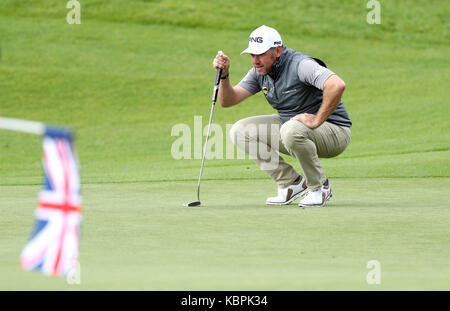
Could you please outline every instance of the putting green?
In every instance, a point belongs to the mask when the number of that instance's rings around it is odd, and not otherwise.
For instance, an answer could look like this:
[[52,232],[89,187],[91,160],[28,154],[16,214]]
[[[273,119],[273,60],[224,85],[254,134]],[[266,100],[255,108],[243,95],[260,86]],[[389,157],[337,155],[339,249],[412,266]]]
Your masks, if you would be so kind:
[[[294,204],[287,206],[267,206],[263,204],[266,195],[276,191],[268,181],[206,181],[202,186],[202,207],[186,208],[181,205],[194,198],[195,182],[132,183],[116,184],[84,184],[84,216],[81,251],[81,285],[67,285],[64,279],[44,277],[40,274],[21,271],[18,264],[18,256],[28,237],[37,186],[10,186],[1,188],[2,205],[0,211],[2,215],[1,232],[2,258],[0,273],[7,282],[1,284],[1,289],[61,289],[98,290],[123,289],[146,290],[397,290],[442,290],[448,288],[449,262],[449,249],[444,247],[450,233],[449,225],[450,219],[449,200],[445,195],[450,183],[447,178],[382,179],[332,179],[334,196],[324,208],[301,208]],[[368,260],[378,260],[381,265],[381,285],[369,285],[366,281]]]
[[[40,137],[0,130],[0,290],[99,290],[104,289],[191,290],[319,290],[352,289],[373,290],[450,289],[450,257],[448,246],[450,212],[448,193],[450,182],[450,130],[447,98],[450,81],[449,7],[440,1],[417,0],[413,7],[409,1],[381,1],[381,25],[369,25],[366,21],[367,10],[365,1],[314,0],[259,3],[257,7],[247,1],[233,0],[217,6],[214,1],[162,1],[120,0],[108,1],[82,0],[81,25],[67,25],[65,3],[58,0],[19,1],[3,0],[0,4],[0,115],[71,126],[76,130],[76,147],[80,158],[83,202],[83,222],[81,246],[81,285],[68,285],[63,278],[45,277],[38,273],[21,271],[18,259],[32,229],[33,215],[42,178]],[[170,134],[176,124],[185,124],[193,130],[195,116],[201,116],[203,128],[207,123],[215,73],[210,64],[219,49],[231,57],[230,79],[235,85],[251,67],[250,58],[238,54],[246,47],[248,34],[262,23],[280,30],[285,45],[324,60],[347,84],[343,99],[353,122],[351,144],[340,157],[321,161],[334,190],[334,196],[325,208],[264,206],[265,198],[276,193],[275,185],[248,159],[207,159],[203,177],[200,208],[183,208],[181,204],[195,200],[201,159],[174,159],[170,149],[176,138]],[[216,107],[212,121],[222,128],[246,116],[275,113],[260,94],[231,109]],[[378,260],[381,265],[381,285],[369,285],[366,281],[369,260]],[[298,167],[288,156],[287,161]]]

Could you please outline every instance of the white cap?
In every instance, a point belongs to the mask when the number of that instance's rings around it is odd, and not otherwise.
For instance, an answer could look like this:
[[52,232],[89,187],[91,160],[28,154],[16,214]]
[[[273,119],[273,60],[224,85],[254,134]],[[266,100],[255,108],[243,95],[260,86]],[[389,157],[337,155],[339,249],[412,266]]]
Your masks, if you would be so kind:
[[248,48],[244,50],[241,54],[250,54],[259,55],[264,53],[270,48],[278,46],[282,46],[282,40],[280,34],[273,28],[263,25],[251,32],[249,39],[249,43]]

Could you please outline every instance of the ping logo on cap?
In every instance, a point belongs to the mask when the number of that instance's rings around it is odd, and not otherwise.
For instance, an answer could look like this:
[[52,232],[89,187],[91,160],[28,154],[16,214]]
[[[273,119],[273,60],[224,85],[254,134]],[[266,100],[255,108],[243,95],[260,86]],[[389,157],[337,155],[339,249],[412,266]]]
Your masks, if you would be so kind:
[[281,45],[281,41],[276,41],[275,40],[274,45]]
[[249,42],[252,42],[263,43],[263,38],[261,37],[250,37],[249,40]]

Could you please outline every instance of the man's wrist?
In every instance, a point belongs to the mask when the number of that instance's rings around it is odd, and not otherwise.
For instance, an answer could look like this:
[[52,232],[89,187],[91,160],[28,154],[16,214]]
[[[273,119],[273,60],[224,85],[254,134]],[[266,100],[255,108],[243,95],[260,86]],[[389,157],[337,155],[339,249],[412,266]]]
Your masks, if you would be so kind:
[[323,121],[316,115],[314,119],[313,120],[312,125],[313,127],[312,126],[313,129],[318,127],[325,121]]
[[225,75],[220,77],[221,80],[224,80],[228,78],[229,77],[229,73],[228,73]]

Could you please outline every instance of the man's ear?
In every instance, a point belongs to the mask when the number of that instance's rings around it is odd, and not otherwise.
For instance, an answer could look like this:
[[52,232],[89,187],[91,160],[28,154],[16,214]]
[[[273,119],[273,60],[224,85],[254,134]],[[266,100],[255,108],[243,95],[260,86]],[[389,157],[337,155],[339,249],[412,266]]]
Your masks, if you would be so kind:
[[282,46],[277,46],[276,49],[276,56],[277,58],[281,56],[282,52]]

